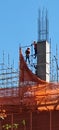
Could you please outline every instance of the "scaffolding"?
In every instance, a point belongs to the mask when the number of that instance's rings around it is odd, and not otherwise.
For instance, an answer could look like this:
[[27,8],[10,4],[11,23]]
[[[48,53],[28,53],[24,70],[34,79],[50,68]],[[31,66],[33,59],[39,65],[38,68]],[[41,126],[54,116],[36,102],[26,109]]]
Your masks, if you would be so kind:
[[19,74],[18,70],[15,70],[13,65],[10,65],[9,62],[9,58],[8,61],[8,65],[5,64],[4,59],[4,52],[3,55],[3,61],[4,62],[0,63],[0,88],[7,88],[18,87],[18,83],[19,79],[18,80]]
[[[2,64],[1,73],[2,76],[1,81],[1,85],[4,80],[4,84],[5,86],[4,88],[1,86],[0,91],[0,119],[1,117],[1,110],[5,110],[7,115],[4,119],[3,121],[1,118],[0,123],[0,127],[4,129],[2,130],[5,130],[6,129],[2,127],[5,126],[7,124],[13,126],[9,129],[14,130],[14,124],[18,124],[18,130],[21,129],[21,130],[26,129],[32,130],[36,129],[38,130],[40,127],[44,130],[44,128],[38,124],[38,126],[37,127],[37,123],[36,121],[35,123],[35,118],[38,118],[40,122],[41,120],[42,119],[44,123],[44,119],[47,119],[46,117],[48,113],[48,120],[49,118],[50,119],[48,123],[49,126],[44,125],[46,130],[48,128],[50,130],[51,130],[52,126],[52,122],[51,120],[53,117],[53,112],[55,112],[59,110],[59,83],[49,83],[44,81],[39,78],[34,74],[32,72],[29,68],[28,65],[25,60],[25,57],[23,57],[22,52],[23,51],[19,52],[20,58],[19,64],[20,62],[19,70],[19,74],[18,76],[19,82],[16,83],[18,83],[17,85],[19,86],[16,86],[14,82],[11,82],[15,80],[14,77],[17,77],[16,76],[16,70],[15,72],[15,76],[14,75],[14,71],[10,68],[7,67],[7,73],[6,72],[5,65]],[[24,120],[25,118],[26,124],[27,122],[26,127],[23,126],[21,122]],[[7,74],[8,79],[6,77]],[[9,85],[7,88],[7,84]],[[41,116],[38,115],[42,114],[41,115]],[[57,116],[58,118],[58,113]],[[12,74],[13,72],[13,76]],[[17,79],[16,81],[18,81]],[[40,116],[41,118],[39,118]],[[34,124],[36,123],[36,125]],[[6,82],[7,81],[9,82]]]
[[[58,61],[56,56],[53,56],[53,58],[50,57],[51,61],[50,60],[51,66],[51,76],[52,81],[54,80],[55,71],[54,70],[54,63],[56,63],[57,80],[57,82],[50,82],[49,83],[41,79],[36,75],[35,70],[35,65],[37,65],[37,58],[38,57],[34,58],[34,52],[33,43],[29,44],[31,45],[21,47],[21,49],[19,49],[19,70],[15,70],[13,65],[10,66],[9,63],[9,55],[8,58],[8,64],[6,67],[4,60],[4,52],[3,55],[3,61],[4,62],[0,63],[0,130],[5,130],[6,127],[8,127],[12,130],[16,129],[15,125],[16,127],[17,125],[17,129],[26,130],[40,130],[38,129],[47,130],[58,130],[59,128],[58,115],[59,117],[59,83],[56,83],[58,82],[58,69],[59,69],[58,65]],[[43,25],[43,11],[42,13],[42,26],[44,26],[43,28],[39,27],[44,30],[40,30],[39,28],[39,41],[44,40],[48,40],[48,25],[47,11],[46,14],[46,18],[45,20],[46,26]],[[30,65],[27,61],[26,63],[25,51],[27,47],[29,47],[31,51],[30,56]],[[4,112],[6,112],[6,117],[4,117],[4,121],[1,117],[1,113],[3,117],[4,116]],[[41,24],[40,20],[39,23]],[[22,53],[23,51],[23,55]],[[49,53],[51,53],[50,51]],[[37,55],[39,55],[38,53]],[[56,123],[54,122],[56,121]],[[56,120],[55,119],[56,117]]]

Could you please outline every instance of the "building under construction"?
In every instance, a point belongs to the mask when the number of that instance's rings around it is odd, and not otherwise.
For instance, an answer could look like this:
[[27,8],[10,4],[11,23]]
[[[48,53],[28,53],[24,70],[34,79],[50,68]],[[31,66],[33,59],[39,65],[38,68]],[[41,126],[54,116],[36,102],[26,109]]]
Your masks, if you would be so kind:
[[[4,61],[0,66],[0,130],[22,130],[59,130],[59,123],[58,119],[59,115],[59,83],[57,82],[51,82],[50,79],[50,44],[48,41],[48,29],[47,22],[48,24],[47,14],[47,10],[46,12],[46,16],[45,21],[46,19],[46,25],[44,30],[44,27],[40,29],[41,25],[40,24],[39,31],[39,37],[37,42],[37,54],[35,58],[34,56],[36,55],[32,54],[33,52],[33,44],[31,44],[31,55],[30,64],[27,62],[26,62],[23,51],[23,47],[19,48],[19,70],[18,72],[14,70],[13,66],[9,67],[6,67],[4,63]],[[39,23],[41,23],[40,20],[39,18]],[[42,22],[43,24],[43,19]],[[45,36],[42,35],[44,34]],[[34,57],[34,62],[33,60]],[[33,72],[34,70],[34,74]]]

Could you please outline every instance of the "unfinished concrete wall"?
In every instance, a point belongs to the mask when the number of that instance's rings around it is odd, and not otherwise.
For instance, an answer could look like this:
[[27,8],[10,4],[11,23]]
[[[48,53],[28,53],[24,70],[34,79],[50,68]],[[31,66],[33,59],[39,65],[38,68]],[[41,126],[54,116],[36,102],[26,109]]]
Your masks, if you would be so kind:
[[38,42],[37,45],[37,74],[40,78],[49,82],[50,80],[50,47],[48,42],[46,41],[40,41],[42,42]]

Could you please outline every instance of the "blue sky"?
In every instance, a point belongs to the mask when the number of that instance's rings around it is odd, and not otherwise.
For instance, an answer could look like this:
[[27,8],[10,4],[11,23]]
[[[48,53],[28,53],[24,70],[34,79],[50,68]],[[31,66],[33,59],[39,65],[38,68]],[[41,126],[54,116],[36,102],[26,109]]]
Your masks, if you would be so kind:
[[2,60],[1,61],[2,56],[3,49],[5,53],[5,58],[7,61],[7,56],[9,52],[10,58],[10,62],[12,62],[14,58],[15,66],[19,65],[18,64],[18,54],[19,56],[18,51],[20,43],[22,45],[20,46],[25,46],[31,44],[35,39],[37,42],[38,38],[38,10],[40,9],[42,10],[43,8],[47,8],[48,12],[49,22],[49,36],[51,39],[52,43],[53,53],[55,53],[55,48],[57,43],[58,48],[59,50],[59,0],[48,0],[50,1],[46,0],[0,0],[0,63]]

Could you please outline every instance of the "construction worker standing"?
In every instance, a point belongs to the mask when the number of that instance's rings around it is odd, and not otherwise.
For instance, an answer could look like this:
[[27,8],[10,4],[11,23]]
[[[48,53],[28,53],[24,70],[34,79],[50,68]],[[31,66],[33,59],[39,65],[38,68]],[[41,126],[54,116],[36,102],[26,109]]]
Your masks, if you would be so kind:
[[28,59],[29,64],[30,62],[29,56],[30,54],[30,48],[27,48],[25,52],[26,56],[26,63]]
[[33,44],[34,46],[35,55],[34,53],[36,59],[37,54],[37,44],[35,40]]

